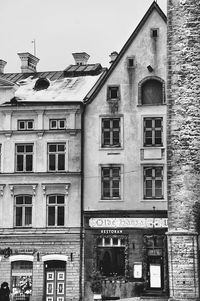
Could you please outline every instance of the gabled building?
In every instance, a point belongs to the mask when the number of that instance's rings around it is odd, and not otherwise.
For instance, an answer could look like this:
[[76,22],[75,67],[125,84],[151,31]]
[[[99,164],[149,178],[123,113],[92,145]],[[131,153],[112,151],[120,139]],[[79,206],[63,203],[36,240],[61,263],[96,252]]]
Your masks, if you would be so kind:
[[153,2],[141,21],[120,52],[111,54],[111,65],[106,75],[86,102],[84,125],[84,222],[85,230],[85,300],[92,300],[91,284],[93,280],[92,275],[101,272],[102,296],[104,300],[128,298],[141,295],[160,296],[166,296],[168,291],[167,252],[166,238],[167,224],[167,175],[166,152],[166,100],[165,96],[166,80],[166,42],[167,32],[166,17],[156,2]]
[[82,193],[82,160],[81,156],[83,99],[90,93],[104,72],[100,64],[86,64],[89,57],[86,53],[74,53],[75,63],[63,71],[47,72],[36,72],[36,66],[38,59],[29,53],[19,53],[22,63],[22,73],[0,73],[0,136],[1,158],[0,189],[0,284],[4,281],[8,282],[13,300],[55,301],[76,300],[81,299],[82,293],[82,232],[81,215],[83,198]]

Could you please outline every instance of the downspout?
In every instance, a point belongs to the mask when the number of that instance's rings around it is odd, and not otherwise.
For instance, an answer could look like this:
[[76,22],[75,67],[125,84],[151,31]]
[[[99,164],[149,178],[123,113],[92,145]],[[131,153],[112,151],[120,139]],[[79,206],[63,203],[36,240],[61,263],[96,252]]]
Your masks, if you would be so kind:
[[84,257],[83,259],[84,251],[84,214],[83,216],[84,210],[83,206],[84,198],[84,118],[85,106],[83,103],[81,108],[82,112],[81,117],[81,193],[80,216],[80,266],[79,285],[79,301],[82,301],[83,299],[83,284],[82,282],[84,278],[82,277],[83,269]]

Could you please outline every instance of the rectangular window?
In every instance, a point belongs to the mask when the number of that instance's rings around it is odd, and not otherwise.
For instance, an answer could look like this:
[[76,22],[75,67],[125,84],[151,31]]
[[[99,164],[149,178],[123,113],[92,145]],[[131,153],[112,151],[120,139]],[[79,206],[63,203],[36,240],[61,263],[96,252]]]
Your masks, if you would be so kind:
[[34,125],[34,121],[32,120],[18,120],[18,130],[33,130]]
[[50,121],[50,129],[65,129],[66,125],[66,120],[64,119],[53,119],[51,120]]
[[114,99],[115,99],[119,100],[120,98],[120,93],[119,86],[109,86],[107,89],[107,100]]
[[121,180],[120,173],[120,167],[118,166],[113,166],[109,167],[102,167],[101,170],[101,185],[102,195],[102,199],[120,199],[120,184]]
[[97,252],[97,268],[100,272],[101,270],[102,275],[109,277],[116,276],[124,276],[125,274],[125,239],[117,238],[104,238],[104,237],[98,239]]
[[157,167],[144,167],[144,198],[147,199],[162,199],[163,197],[163,167],[159,166],[155,166]]
[[119,147],[121,146],[120,141],[120,118],[103,118],[102,121],[102,147]]
[[20,196],[16,196],[15,199],[15,226],[18,227],[30,227],[32,224],[32,196],[24,195]]
[[66,150],[65,143],[56,143],[52,144],[48,144],[48,161],[49,159],[48,166],[48,170],[51,171],[64,171],[65,169],[65,154]]
[[16,146],[16,171],[21,172],[29,172],[33,171],[33,144],[19,144],[17,145]]
[[163,144],[163,137],[162,139],[163,133],[163,125],[162,127],[163,122],[163,118],[144,118],[144,146],[162,146]]
[[49,195],[47,201],[47,225],[50,226],[64,226],[65,220],[64,216],[65,214],[64,199],[64,195]]

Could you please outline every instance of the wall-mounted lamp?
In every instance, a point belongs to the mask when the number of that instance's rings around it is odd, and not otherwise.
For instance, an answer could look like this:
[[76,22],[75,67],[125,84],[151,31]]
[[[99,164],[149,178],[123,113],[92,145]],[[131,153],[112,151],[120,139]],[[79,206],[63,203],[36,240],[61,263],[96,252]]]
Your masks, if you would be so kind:
[[153,69],[151,65],[148,65],[147,68],[149,72],[153,72]]

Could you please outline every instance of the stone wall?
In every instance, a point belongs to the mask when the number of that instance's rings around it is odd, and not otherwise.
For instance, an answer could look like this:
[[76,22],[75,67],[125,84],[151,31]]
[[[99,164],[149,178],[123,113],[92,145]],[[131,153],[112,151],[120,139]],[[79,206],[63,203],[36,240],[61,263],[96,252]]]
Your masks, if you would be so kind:
[[[170,282],[170,297],[174,300],[189,300],[192,298],[197,299],[199,295],[198,287],[197,236],[196,230],[199,231],[200,201],[200,159],[199,155],[200,143],[200,107],[199,103],[200,91],[200,43],[199,39],[200,25],[199,13],[200,9],[200,1],[178,0],[168,0],[168,41],[167,46],[168,54],[168,75],[167,92],[168,112],[167,119],[168,181],[168,195],[169,231],[168,242]],[[177,263],[181,260],[180,264]]]

